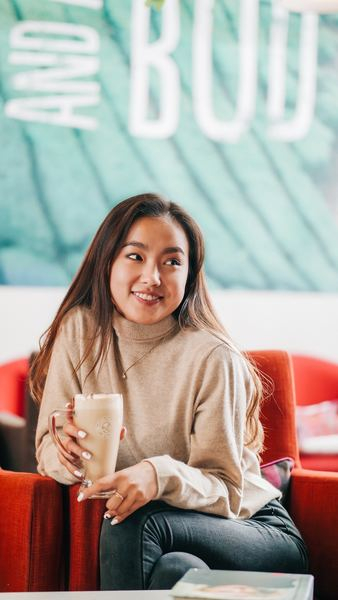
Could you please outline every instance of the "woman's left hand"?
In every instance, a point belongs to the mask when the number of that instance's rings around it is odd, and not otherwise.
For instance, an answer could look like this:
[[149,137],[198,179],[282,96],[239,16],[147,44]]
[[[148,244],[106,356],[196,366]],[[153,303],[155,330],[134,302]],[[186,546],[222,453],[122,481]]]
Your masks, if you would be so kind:
[[135,511],[156,497],[157,493],[157,481],[155,469],[149,461],[143,461],[135,465],[122,470],[98,480],[90,487],[80,491],[78,498],[79,502],[89,498],[99,492],[113,492],[106,504],[108,511],[104,514],[105,518],[113,517],[112,524],[120,523]]

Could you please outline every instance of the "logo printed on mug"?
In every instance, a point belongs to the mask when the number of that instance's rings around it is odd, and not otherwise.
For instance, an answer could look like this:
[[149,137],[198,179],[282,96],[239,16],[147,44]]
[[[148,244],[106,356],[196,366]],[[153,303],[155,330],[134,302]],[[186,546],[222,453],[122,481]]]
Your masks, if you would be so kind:
[[99,419],[96,423],[96,430],[99,436],[102,437],[108,437],[111,435],[113,428],[112,423],[112,419],[108,416],[104,416]]

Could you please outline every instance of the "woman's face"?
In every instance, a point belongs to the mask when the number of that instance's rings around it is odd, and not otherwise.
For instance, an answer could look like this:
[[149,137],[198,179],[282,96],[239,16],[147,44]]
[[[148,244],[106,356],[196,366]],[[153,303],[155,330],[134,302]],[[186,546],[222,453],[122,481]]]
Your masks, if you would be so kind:
[[112,265],[110,279],[110,288],[113,301],[116,308],[128,320],[141,324],[150,324],[158,322],[174,312],[183,300],[188,273],[189,263],[189,246],[185,232],[179,224],[169,218],[155,217],[143,217],[136,221],[130,229],[124,244]]

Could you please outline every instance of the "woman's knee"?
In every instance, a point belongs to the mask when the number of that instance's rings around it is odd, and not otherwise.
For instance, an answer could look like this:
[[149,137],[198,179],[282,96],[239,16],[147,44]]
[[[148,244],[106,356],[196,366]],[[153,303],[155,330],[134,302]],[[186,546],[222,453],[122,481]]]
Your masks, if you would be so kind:
[[135,512],[122,522],[112,527],[109,521],[104,520],[101,531],[100,550],[101,589],[144,589],[145,585],[149,578],[154,566],[164,552],[167,545],[167,523],[160,518],[163,503],[153,502]]
[[183,552],[170,552],[161,556],[161,558],[156,563],[151,573],[147,587],[147,589],[169,589],[191,568],[208,568],[208,565],[203,561],[197,557],[191,554]]

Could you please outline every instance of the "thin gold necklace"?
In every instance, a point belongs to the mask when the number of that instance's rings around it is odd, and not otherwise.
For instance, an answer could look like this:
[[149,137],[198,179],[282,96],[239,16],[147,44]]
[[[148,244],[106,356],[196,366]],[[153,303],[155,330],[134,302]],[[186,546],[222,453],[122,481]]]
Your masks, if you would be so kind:
[[176,328],[176,323],[160,340],[153,346],[139,357],[132,363],[126,368],[123,367],[122,361],[117,339],[118,337],[114,329],[113,328],[115,349],[117,350],[116,355],[118,359],[119,365],[122,375],[122,379],[127,379],[127,372],[144,358],[163,343]]

